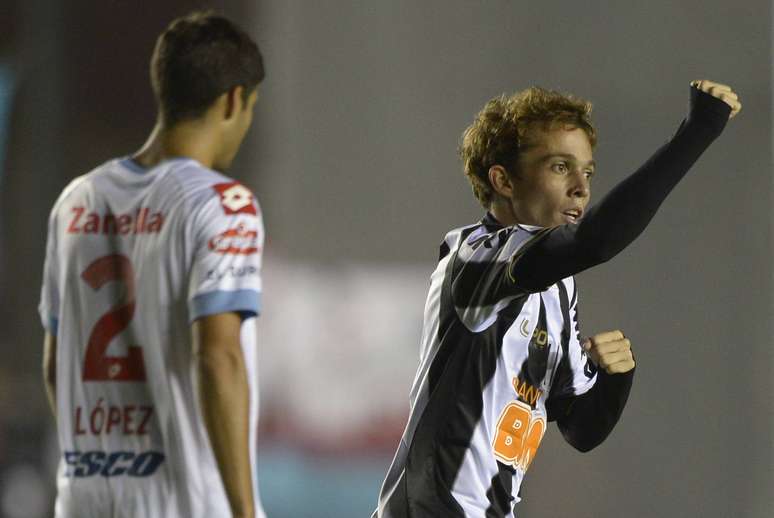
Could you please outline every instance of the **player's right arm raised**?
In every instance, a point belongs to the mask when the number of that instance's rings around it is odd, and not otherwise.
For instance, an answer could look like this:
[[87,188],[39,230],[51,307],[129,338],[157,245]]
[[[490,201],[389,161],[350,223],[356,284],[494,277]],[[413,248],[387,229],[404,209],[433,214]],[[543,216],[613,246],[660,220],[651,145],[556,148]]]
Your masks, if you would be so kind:
[[742,109],[736,94],[728,86],[705,80],[691,82],[689,113],[672,139],[658,150],[636,171],[617,185],[597,204],[589,210],[579,223],[554,227],[517,259],[512,268],[513,277],[520,280],[520,287],[533,291],[540,291],[566,277],[573,275],[610,259],[620,252],[642,233],[668,195],[701,155],[722,132],[728,120]]
[[254,506],[249,449],[249,389],[246,369],[240,341],[241,318],[236,312],[229,312],[206,316],[194,321],[193,328],[196,350],[195,358],[199,381],[199,397],[205,424],[226,492],[235,518],[253,518]]

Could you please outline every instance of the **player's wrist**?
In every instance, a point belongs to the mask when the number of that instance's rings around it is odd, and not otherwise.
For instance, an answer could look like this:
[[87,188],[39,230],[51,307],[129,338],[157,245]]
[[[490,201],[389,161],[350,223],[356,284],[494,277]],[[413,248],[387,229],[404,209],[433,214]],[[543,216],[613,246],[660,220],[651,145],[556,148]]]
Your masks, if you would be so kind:
[[254,518],[255,514],[255,509],[253,500],[250,494],[240,498],[235,501],[231,500],[232,511],[234,518]]
[[233,518],[255,518],[255,513],[254,509],[252,509],[248,511],[234,512],[233,514]]
[[709,128],[718,134],[722,132],[728,121],[731,111],[731,107],[723,101],[695,87],[691,87],[690,94],[690,108],[687,121],[690,125],[705,127]]

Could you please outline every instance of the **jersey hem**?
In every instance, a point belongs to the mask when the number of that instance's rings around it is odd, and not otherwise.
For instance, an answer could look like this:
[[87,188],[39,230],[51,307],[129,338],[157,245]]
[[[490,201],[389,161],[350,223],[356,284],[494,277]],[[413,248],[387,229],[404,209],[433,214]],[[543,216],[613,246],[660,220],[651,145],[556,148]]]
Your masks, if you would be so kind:
[[201,294],[195,297],[189,302],[190,320],[192,322],[201,317],[219,313],[232,312],[239,312],[243,319],[252,316],[256,316],[260,314],[262,303],[261,292],[248,289],[228,291],[214,291]]

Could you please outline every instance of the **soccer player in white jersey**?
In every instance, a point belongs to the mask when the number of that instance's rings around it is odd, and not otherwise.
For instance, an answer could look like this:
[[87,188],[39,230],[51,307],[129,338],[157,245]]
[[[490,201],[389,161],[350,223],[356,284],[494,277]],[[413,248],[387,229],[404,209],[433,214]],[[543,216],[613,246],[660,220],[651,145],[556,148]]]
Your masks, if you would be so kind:
[[410,419],[382,487],[375,518],[512,517],[523,478],[540,445],[547,423],[555,420],[565,440],[582,452],[600,445],[616,425],[630,392],[635,364],[629,341],[618,329],[581,340],[577,319],[578,291],[572,275],[612,258],[642,232],[666,196],[742,107],[736,94],[727,86],[709,81],[691,83],[689,113],[672,139],[590,210],[586,210],[595,168],[592,151],[597,137],[590,119],[591,104],[577,98],[537,88],[490,100],[464,134],[461,149],[464,168],[476,196],[487,212],[481,222],[449,232],[441,245],[439,263],[433,275],[426,304],[419,366],[412,389]]
[[263,517],[255,472],[258,401],[256,370],[256,320],[261,308],[261,260],[264,234],[260,208],[249,190],[225,175],[251,123],[258,85],[264,76],[261,53],[249,36],[227,19],[210,13],[194,13],[173,21],[158,39],[151,62],[151,80],[158,107],[158,121],[143,149],[130,156],[111,160],[71,182],[56,202],[50,216],[40,312],[46,331],[44,346],[44,379],[57,422],[61,453],[55,514],[56,518],[166,518]]

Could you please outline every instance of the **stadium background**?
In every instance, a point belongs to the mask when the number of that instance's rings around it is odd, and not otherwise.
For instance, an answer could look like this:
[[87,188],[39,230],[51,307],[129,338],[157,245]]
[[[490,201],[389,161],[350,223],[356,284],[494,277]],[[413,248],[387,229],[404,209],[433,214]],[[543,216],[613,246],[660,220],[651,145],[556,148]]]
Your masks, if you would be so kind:
[[1,0],[0,7],[0,431],[0,517],[50,516],[57,448],[40,378],[42,332],[36,314],[48,209],[66,182],[104,160],[140,147],[155,116],[146,70],[154,39],[170,19],[195,7],[215,7],[242,23],[259,41],[268,70],[252,130],[231,173],[255,190],[263,207],[267,228],[265,313],[261,318],[262,389],[261,488],[270,517],[365,517],[373,509],[380,483],[402,430],[417,353],[425,291],[443,233],[481,217],[455,155],[459,134],[489,97],[535,84],[577,93],[594,101],[599,135],[596,199],[672,135],[685,111],[689,80],[704,77],[731,84],[744,102],[744,111],[673,194],[642,238],[612,262],[580,276],[583,333],[620,327],[632,338],[639,364],[635,385],[621,424],[601,447],[586,456],[573,451],[552,427],[525,482],[519,516],[630,517],[674,516],[767,517],[774,515],[772,365],[772,9],[769,1],[655,0],[648,2],[405,1],[253,2]]

